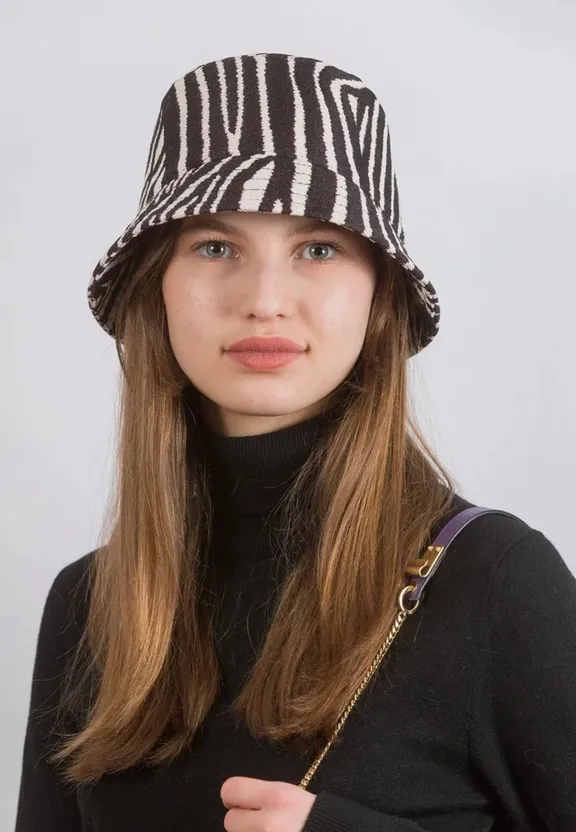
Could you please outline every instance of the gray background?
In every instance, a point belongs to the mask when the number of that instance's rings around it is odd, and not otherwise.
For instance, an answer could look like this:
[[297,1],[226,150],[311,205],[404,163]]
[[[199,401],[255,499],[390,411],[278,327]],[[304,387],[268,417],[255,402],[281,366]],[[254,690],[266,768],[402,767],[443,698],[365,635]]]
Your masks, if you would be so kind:
[[37,630],[46,593],[58,570],[94,547],[111,473],[117,364],[113,341],[93,322],[84,294],[94,264],[133,217],[141,188],[148,146],[162,96],[175,79],[204,61],[235,54],[274,50],[320,58],[359,75],[376,91],[389,115],[408,246],[439,292],[442,309],[441,335],[412,364],[424,430],[470,500],[516,513],[551,539],[576,572],[573,538],[576,404],[573,333],[576,298],[573,257],[576,169],[576,7],[571,0],[418,0],[386,1],[292,0],[283,3],[225,0],[221,3],[108,2],[92,5],[36,1],[1,6],[0,257],[0,347],[2,378],[0,449],[0,547],[3,579],[1,588],[0,829],[12,829]]

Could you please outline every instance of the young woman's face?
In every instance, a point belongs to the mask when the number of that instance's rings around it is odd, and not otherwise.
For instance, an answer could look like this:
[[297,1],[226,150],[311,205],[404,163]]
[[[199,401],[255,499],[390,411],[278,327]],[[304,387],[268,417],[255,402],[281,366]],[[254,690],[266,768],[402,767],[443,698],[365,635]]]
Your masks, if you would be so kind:
[[[363,345],[376,278],[370,243],[358,234],[319,221],[279,214],[224,212],[185,218],[163,281],[163,295],[167,313],[170,342],[176,358],[185,375],[202,394],[207,419],[216,430],[227,435],[245,435],[269,432],[300,422],[320,412],[324,398],[342,382],[353,367]],[[302,351],[285,357],[288,362],[271,368],[260,355],[229,351],[235,342],[254,336],[279,336],[293,341]]]

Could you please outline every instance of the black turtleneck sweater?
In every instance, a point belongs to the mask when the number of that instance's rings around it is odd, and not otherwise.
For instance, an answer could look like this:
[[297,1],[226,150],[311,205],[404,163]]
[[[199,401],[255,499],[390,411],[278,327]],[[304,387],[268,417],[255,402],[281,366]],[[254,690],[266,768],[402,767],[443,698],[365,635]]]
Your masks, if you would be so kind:
[[[476,519],[456,538],[431,582],[421,608],[405,622],[385,662],[347,720],[340,745],[329,751],[308,789],[317,796],[304,832],[484,832],[502,830],[574,832],[576,825],[576,580],[549,539],[520,520],[493,513]],[[223,675],[222,691],[189,750],[174,763],[154,769],[140,767],[102,778],[95,786],[64,789],[56,771],[45,760],[53,745],[51,714],[66,661],[77,640],[88,607],[83,592],[74,592],[85,576],[91,552],[59,571],[48,593],[39,630],[23,756],[16,832],[210,832],[224,829],[220,787],[228,777],[237,775],[298,784],[309,764],[288,747],[273,747],[234,725],[226,711],[256,658],[283,576],[271,542],[273,523],[265,521],[309,452],[321,420],[317,418],[273,433],[251,437],[211,437],[210,448],[216,502],[214,556],[219,597],[218,649]],[[472,505],[457,496],[452,512]]]

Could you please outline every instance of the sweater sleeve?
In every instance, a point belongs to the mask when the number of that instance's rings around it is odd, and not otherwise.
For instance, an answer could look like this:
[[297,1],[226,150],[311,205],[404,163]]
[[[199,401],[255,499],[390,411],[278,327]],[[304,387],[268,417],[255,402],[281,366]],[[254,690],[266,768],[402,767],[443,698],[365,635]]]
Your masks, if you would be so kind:
[[301,832],[428,832],[425,828],[406,818],[377,811],[348,799],[326,792],[320,792],[313,804],[312,809]]
[[479,663],[471,702],[470,733],[471,763],[479,769],[522,828],[545,829],[550,832],[573,832],[576,828],[576,579],[556,549],[542,533],[533,530],[503,556],[495,569],[486,614],[489,618],[487,643],[483,660]]
[[69,639],[70,625],[68,618],[68,579],[69,567],[65,567],[54,580],[46,598],[38,634],[32,680],[29,710],[23,749],[19,796],[17,808],[16,832],[81,832],[82,825],[74,790],[61,781],[54,766],[46,758],[56,749],[53,734],[55,716],[65,670],[70,651]]

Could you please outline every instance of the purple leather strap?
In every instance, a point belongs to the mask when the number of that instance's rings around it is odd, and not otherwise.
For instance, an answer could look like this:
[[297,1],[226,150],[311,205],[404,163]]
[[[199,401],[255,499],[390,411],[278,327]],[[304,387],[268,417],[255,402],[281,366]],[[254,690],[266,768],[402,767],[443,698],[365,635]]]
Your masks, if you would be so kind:
[[[446,523],[431,545],[433,547],[444,547],[438,554],[429,571],[425,576],[410,575],[410,583],[415,587],[413,591],[406,594],[405,600],[409,602],[416,602],[420,600],[429,582],[437,570],[449,546],[453,541],[468,524],[477,517],[486,514],[493,513],[500,514],[518,519],[516,516],[506,511],[475,506],[461,511]],[[426,552],[424,557],[430,556]]]

